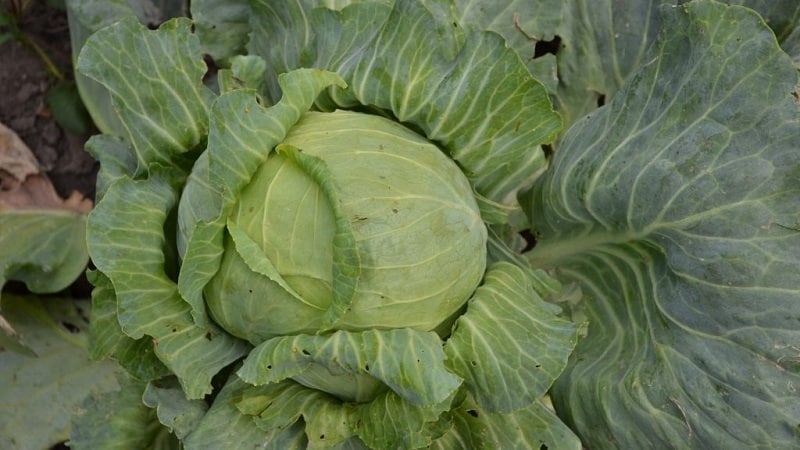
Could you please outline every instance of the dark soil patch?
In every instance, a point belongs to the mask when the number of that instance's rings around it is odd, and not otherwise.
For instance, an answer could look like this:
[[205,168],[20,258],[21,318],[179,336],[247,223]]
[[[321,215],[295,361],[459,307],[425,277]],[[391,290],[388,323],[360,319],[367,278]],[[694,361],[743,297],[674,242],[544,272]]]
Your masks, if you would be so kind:
[[[90,198],[94,197],[96,174],[98,165],[82,148],[89,134],[80,136],[64,131],[58,124],[47,107],[46,96],[48,90],[56,84],[57,80],[46,72],[45,66],[34,51],[16,40],[11,39],[0,45],[0,121],[17,133],[33,152],[39,161],[41,168],[51,179],[58,193],[65,198],[70,192],[77,191]],[[19,24],[22,31],[43,50],[65,77],[72,79],[72,66],[66,13],[62,10],[45,5],[43,1],[34,1],[22,16]],[[2,1],[0,7],[6,6]]]

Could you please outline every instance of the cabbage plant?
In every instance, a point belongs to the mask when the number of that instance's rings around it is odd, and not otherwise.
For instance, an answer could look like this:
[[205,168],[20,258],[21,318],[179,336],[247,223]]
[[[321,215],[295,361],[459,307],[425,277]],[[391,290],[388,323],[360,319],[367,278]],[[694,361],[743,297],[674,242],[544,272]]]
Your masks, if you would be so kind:
[[[101,163],[97,205],[88,220],[88,247],[93,261],[92,354],[116,358],[133,376],[121,395],[87,406],[77,421],[71,444],[95,449],[123,441],[133,446],[153,445],[152,416],[141,414],[139,400],[156,412],[159,444],[201,448],[706,448],[796,447],[800,438],[798,385],[800,222],[796,67],[757,12],[708,0],[650,6],[644,48],[626,54],[633,40],[621,41],[616,77],[604,84],[580,83],[575,50],[541,52],[540,42],[575,37],[583,3],[445,1],[260,1],[245,2],[192,1],[192,20],[178,17],[150,30],[130,15],[88,37],[76,65],[79,72],[107,94],[115,116],[86,146]],[[115,413],[110,433],[97,433]]]

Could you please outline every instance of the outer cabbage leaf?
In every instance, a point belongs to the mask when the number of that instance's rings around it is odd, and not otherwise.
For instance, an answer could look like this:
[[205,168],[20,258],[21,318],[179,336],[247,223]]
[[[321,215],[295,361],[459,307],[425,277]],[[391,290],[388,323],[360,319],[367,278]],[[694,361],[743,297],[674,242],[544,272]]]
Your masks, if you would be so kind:
[[532,448],[561,450],[566,449],[576,450],[584,448],[578,438],[556,415],[553,410],[539,400],[523,409],[508,413],[501,413],[485,411],[468,395],[461,404],[452,410],[452,427],[431,445],[430,449],[479,449],[483,450],[506,449],[527,449]]
[[600,447],[754,448],[759,447],[794,448],[800,443],[797,419],[800,414],[798,347],[800,340],[800,251],[799,214],[800,132],[797,107],[790,94],[798,81],[793,64],[759,16],[748,10],[703,0],[668,9],[659,38],[643,65],[608,106],[580,121],[565,137],[549,171],[523,200],[539,238],[536,248],[527,256],[534,265],[551,267],[562,281],[579,282],[586,297],[579,312],[589,318],[588,336],[579,343],[569,365],[551,390],[556,409],[584,440]]
[[141,380],[153,380],[169,374],[169,370],[163,365],[155,353],[152,341],[145,336],[135,340],[123,332],[118,321],[117,306],[117,300],[112,283],[101,271],[90,271],[87,276],[94,287],[92,294],[92,307],[90,319],[91,324],[88,349],[90,357],[94,360],[100,360],[110,357],[115,359],[134,377]]
[[[275,450],[306,449],[308,443],[302,422],[291,423],[285,428],[275,428],[270,431],[265,431],[256,420],[254,415],[242,413],[242,398],[259,399],[258,395],[253,395],[253,386],[239,379],[236,375],[232,375],[216,396],[208,411],[199,424],[184,440],[185,448],[214,450],[222,448],[261,448]],[[257,408],[263,404],[256,400],[248,400],[248,408]],[[272,397],[267,396],[265,401],[269,402]]]
[[[499,2],[487,0],[460,0],[455,3],[459,22],[468,27],[497,31],[518,52],[532,73],[548,87],[557,110],[561,113],[567,128],[583,116],[609,100],[637,69],[647,62],[646,55],[665,19],[664,12],[687,0],[581,0],[565,2],[549,0]],[[800,19],[800,4],[794,0],[733,0],[725,3],[747,6],[759,12],[776,34],[779,41],[790,54],[797,55],[796,36],[790,35]]]
[[[552,110],[545,88],[532,78],[516,53],[507,47],[498,35],[488,32],[463,32],[451,13],[449,2],[434,0],[423,2],[400,0],[391,7],[378,2],[349,5],[340,11],[315,7],[317,2],[297,1],[284,2],[253,2],[253,31],[249,51],[262,56],[276,73],[302,67],[315,67],[333,71],[341,75],[350,87],[346,90],[333,89],[316,104],[323,109],[365,107],[375,109],[419,129],[431,140],[443,147],[462,168],[479,194],[493,201],[516,205],[514,193],[544,167],[544,157],[537,145],[551,141],[560,128],[560,119]],[[274,97],[276,89],[270,89],[270,96]]]
[[244,0],[227,1],[213,0],[193,0],[190,5],[192,16],[203,51],[208,54],[218,63],[226,63],[229,58],[244,53],[244,49],[248,40],[250,11],[248,1]]
[[119,380],[125,376],[120,366],[110,361],[91,362],[86,351],[89,301],[52,298],[23,297],[7,294],[3,300],[3,313],[21,335],[25,343],[36,355],[24,355],[0,346],[0,444],[1,448],[18,449],[48,448],[68,438],[70,433],[70,416],[89,396],[119,390]]
[[[330,380],[336,375],[362,375],[372,377],[388,386],[405,400],[418,405],[431,405],[445,402],[461,384],[461,379],[448,371],[443,362],[445,356],[442,350],[440,338],[434,332],[422,332],[409,329],[371,330],[360,332],[338,331],[330,335],[317,336],[303,335],[273,338],[256,347],[249,355],[239,373],[241,378],[253,384],[275,383],[290,377],[301,376],[314,365],[321,366],[330,372]],[[352,383],[347,377],[343,383]]]
[[77,408],[72,416],[73,427],[68,444],[70,449],[83,450],[105,449],[112,450],[124,450],[145,448],[155,450],[177,450],[181,448],[174,435],[165,427],[160,424],[157,418],[157,411],[143,405],[142,399],[145,383],[127,378],[117,390],[89,397]]
[[155,409],[158,421],[169,429],[177,438],[182,440],[197,427],[208,409],[206,401],[202,399],[194,400],[187,399],[177,379],[171,377],[155,382],[151,382],[147,384],[142,395],[142,402],[147,406]]
[[[71,51],[74,63],[88,38],[97,31],[125,17],[135,17],[144,24],[155,26],[174,16],[185,15],[187,0],[65,0],[69,24]],[[90,114],[94,123],[101,132],[124,137],[125,131],[112,106],[108,90],[100,84],[80,73],[76,73],[75,78],[82,100]]]
[[57,292],[69,286],[85,269],[88,259],[84,238],[86,225],[86,215],[73,210],[63,209],[49,209],[5,210],[0,205],[0,228],[3,230],[0,239],[0,289],[9,279],[24,282],[29,290],[38,293],[48,293]]
[[211,90],[202,83],[206,68],[197,37],[190,32],[191,22],[187,19],[177,19],[164,23],[157,33],[145,33],[146,28],[133,17],[126,17],[91,36],[86,42],[76,63],[77,71],[103,85],[110,92],[112,105],[125,131],[125,137],[134,149],[138,161],[137,176],[146,173],[149,166],[157,163],[170,166],[179,162],[180,156],[204,143],[208,132],[209,108],[214,96]]
[[467,311],[457,319],[453,332],[446,344],[447,363],[454,372],[464,377],[467,390],[482,408],[489,411],[506,413],[526,407],[544,396],[552,383],[565,367],[568,357],[577,342],[577,325],[558,317],[559,307],[544,302],[534,288],[532,279],[538,275],[506,261],[489,267],[483,284],[469,301]]
[[190,398],[199,398],[211,391],[210,380],[215,373],[246,353],[248,346],[211,324],[200,326],[193,321],[190,305],[179,295],[177,284],[169,278],[165,270],[164,241],[164,225],[167,214],[175,205],[176,189],[167,175],[155,173],[147,180],[133,180],[124,177],[111,185],[89,218],[88,239],[90,253],[98,269],[111,280],[117,301],[117,319],[124,333],[135,340],[150,335],[156,356],[179,377]]
[[[115,328],[112,320],[115,314],[122,332],[133,340],[142,340],[146,334],[159,359],[180,378],[189,397],[198,398],[211,391],[210,379],[220,369],[243,355],[249,347],[210,324],[195,325],[189,304],[183,300],[174,281],[172,236],[164,236],[165,224],[176,203],[178,188],[184,177],[182,155],[204,142],[208,127],[208,109],[213,94],[201,84],[205,69],[196,39],[189,31],[189,21],[181,20],[166,23],[157,31],[149,31],[131,17],[102,30],[89,39],[78,61],[78,68],[107,87],[123,124],[129,133],[127,142],[109,137],[95,138],[90,148],[101,163],[100,201],[88,220],[89,250],[98,269],[110,281],[113,291],[106,291],[107,303],[114,296],[117,302],[116,313],[106,307],[106,326]],[[111,329],[98,329],[96,334],[111,338],[95,349],[98,355],[109,352],[124,360],[143,344],[134,344]],[[137,373],[155,375],[164,371],[160,364],[151,358],[152,366],[140,365]],[[122,48],[131,49],[123,58],[118,50]],[[135,367],[135,361],[124,361],[125,367]],[[163,61],[175,61],[177,65],[164,65]],[[147,72],[149,77],[135,76]]]

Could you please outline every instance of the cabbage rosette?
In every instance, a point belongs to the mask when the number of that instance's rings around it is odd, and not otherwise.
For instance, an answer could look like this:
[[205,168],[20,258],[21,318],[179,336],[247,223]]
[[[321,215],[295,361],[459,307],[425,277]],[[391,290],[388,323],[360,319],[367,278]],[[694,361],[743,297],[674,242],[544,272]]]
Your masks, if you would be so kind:
[[99,201],[89,220],[89,250],[95,264],[92,354],[114,357],[147,386],[144,401],[188,448],[511,448],[520,446],[581,447],[543,400],[577,342],[577,325],[559,317],[560,309],[544,300],[561,296],[561,286],[520,259],[497,235],[513,232],[520,215],[515,193],[545,167],[542,146],[560,131],[560,121],[542,87],[498,34],[464,31],[446,13],[446,2],[358,3],[336,10],[305,2],[253,2],[248,55],[233,56],[215,78],[207,76],[202,47],[190,21],[177,18],[149,31],[133,19],[124,19],[89,38],[77,63],[78,71],[106,87],[124,130],[121,136],[100,135],[88,144],[101,163]]

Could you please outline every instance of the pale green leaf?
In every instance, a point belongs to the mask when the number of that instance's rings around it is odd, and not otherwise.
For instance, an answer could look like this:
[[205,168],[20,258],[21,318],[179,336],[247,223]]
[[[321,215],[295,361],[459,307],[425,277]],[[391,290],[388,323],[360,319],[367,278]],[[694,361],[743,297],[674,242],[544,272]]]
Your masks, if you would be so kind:
[[641,67],[607,106],[577,123],[566,136],[549,170],[525,200],[538,240],[529,258],[534,265],[552,267],[562,281],[578,282],[585,296],[581,312],[589,318],[588,335],[579,344],[564,375],[555,383],[552,393],[556,409],[584,440],[599,447],[648,448],[658,447],[711,448],[796,447],[800,442],[796,419],[800,413],[798,354],[800,307],[800,234],[796,230],[799,223],[800,132],[797,107],[791,95],[797,83],[796,69],[759,16],[749,10],[709,1],[697,1],[667,10],[659,38]]
[[[208,110],[215,94],[202,83],[206,68],[196,35],[190,32],[191,22],[187,19],[176,19],[165,23],[155,31],[149,30],[133,17],[126,17],[99,31],[88,39],[76,63],[77,71],[99,82],[110,92],[114,109],[119,116],[129,141],[136,153],[138,162],[137,173],[142,175],[151,164],[175,165],[178,161],[179,155],[195,149],[204,143],[208,132]],[[129,82],[133,78],[137,79],[135,83]]]
[[457,448],[483,450],[508,449],[578,450],[584,448],[577,436],[546,406],[539,400],[522,409],[509,413],[490,412],[483,409],[468,397],[457,407],[451,413],[453,424],[449,431],[434,442],[430,449],[448,450]]
[[153,173],[149,179],[134,181],[128,178],[121,178],[111,185],[90,216],[88,234],[89,249],[96,267],[110,279],[116,293],[118,321],[124,333],[134,339],[150,336],[157,356],[178,376],[189,398],[197,398],[211,392],[210,380],[215,373],[247,352],[247,345],[212,325],[202,326],[195,324],[189,306],[179,294],[177,284],[167,276],[164,266],[164,224],[168,213],[175,205],[175,179],[167,174]]
[[155,353],[152,341],[145,336],[136,340],[123,333],[118,321],[117,308],[117,299],[111,281],[99,271],[91,271],[87,275],[94,288],[92,292],[92,307],[90,319],[91,324],[88,349],[90,357],[94,360],[113,358],[135,378],[146,381],[156,379],[169,374],[169,371],[157,357]]
[[301,375],[314,364],[327,368],[331,373],[369,376],[382,382],[405,400],[418,405],[439,404],[451,396],[461,383],[461,379],[447,371],[443,361],[445,357],[439,337],[434,333],[403,329],[389,330],[370,330],[359,332],[338,331],[330,335],[299,335],[273,338],[256,347],[248,356],[238,374],[246,381],[255,384],[275,383],[287,378]]
[[393,9],[381,3],[354,4],[336,11],[299,1],[285,2],[278,7],[262,2],[253,3],[254,29],[249,50],[264,57],[277,73],[300,67],[315,67],[338,72],[350,86],[348,90],[334,89],[317,103],[324,108],[364,106],[386,112],[403,122],[419,128],[430,139],[439,143],[461,166],[479,193],[494,201],[515,205],[513,193],[544,165],[544,157],[537,145],[551,141],[560,128],[560,119],[552,110],[544,87],[532,78],[516,53],[507,47],[498,35],[485,32],[471,33],[465,36],[448,12],[448,3],[435,1],[425,3],[401,0],[396,2]]
[[351,306],[361,272],[361,261],[351,221],[352,218],[343,212],[342,203],[339,190],[330,171],[323,159],[304,153],[299,149],[289,145],[283,144],[275,148],[278,154],[300,167],[317,185],[325,195],[331,208],[335,224],[335,232],[333,236],[333,271],[331,288],[333,293],[331,304],[323,318],[323,325],[328,328],[333,328],[337,325],[337,321],[347,314]]
[[238,194],[247,184],[273,148],[282,141],[291,127],[310,106],[320,91],[329,85],[343,82],[336,74],[315,70],[300,70],[281,76],[280,83],[285,94],[279,103],[269,108],[263,107],[254,92],[249,90],[236,90],[223,95],[214,103],[207,151],[199,157],[190,175],[178,208],[178,250],[183,259],[183,268],[179,275],[180,290],[192,307],[192,314],[200,324],[204,324],[205,310],[201,290],[218,270],[222,256],[224,227],[228,215],[237,200]]
[[[188,435],[184,442],[186,448],[202,450],[216,450],[222,448],[262,448],[274,450],[284,450],[305,449],[308,445],[302,422],[284,428],[275,428],[267,432],[258,424],[254,415],[244,413],[238,408],[243,398],[248,402],[254,413],[266,407],[273,397],[270,393],[265,396],[254,395],[253,386],[242,381],[236,375],[232,375],[216,396],[212,405],[195,430]],[[255,389],[273,389],[273,384]],[[264,402],[259,403],[263,398]]]
[[484,411],[505,413],[526,407],[543,396],[566,365],[567,359],[577,341],[576,325],[557,316],[558,308],[544,302],[534,289],[531,281],[533,273],[510,263],[502,262],[489,266],[483,282],[468,303],[467,312],[457,319],[454,330],[446,345],[447,365],[465,379],[464,385]]

